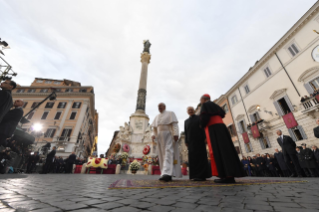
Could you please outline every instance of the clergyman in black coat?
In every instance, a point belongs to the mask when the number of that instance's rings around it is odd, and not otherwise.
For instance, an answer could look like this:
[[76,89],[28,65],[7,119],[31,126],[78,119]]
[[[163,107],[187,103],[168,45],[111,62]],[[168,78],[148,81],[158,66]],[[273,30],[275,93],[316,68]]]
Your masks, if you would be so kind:
[[[296,144],[292,139],[290,136],[283,135],[281,130],[277,130],[277,135],[279,136],[277,139],[278,144],[281,146],[285,161],[289,168],[292,173],[291,177],[302,177],[302,170],[299,164],[299,162],[298,158],[296,154]],[[289,162],[292,161],[292,163]]]
[[317,177],[316,168],[317,168],[317,164],[315,156],[312,150],[308,148],[307,148],[305,143],[303,143],[302,146],[304,153],[306,166],[312,177]]
[[24,103],[22,100],[16,100],[14,103],[14,109],[11,110],[6,113],[2,120],[0,124],[0,145],[5,146],[7,145],[6,140],[12,136],[14,132],[24,113],[22,107]]
[[225,111],[221,107],[210,100],[210,96],[206,94],[201,97],[201,112],[200,110],[201,125],[205,130],[207,142],[209,149],[211,161],[212,173],[213,176],[217,176],[222,179],[215,179],[214,182],[219,183],[235,183],[234,177],[244,177],[246,174],[241,163],[239,159],[238,154],[235,148],[229,131],[225,125],[222,120],[225,116]]
[[205,140],[205,133],[204,129],[200,125],[200,117],[196,115],[193,107],[187,107],[187,111],[190,117],[186,120],[184,125],[185,127],[185,143],[188,148],[189,168],[189,179],[196,181],[203,181],[212,176],[208,161]]
[[72,173],[73,164],[75,163],[76,159],[76,157],[75,152],[72,152],[71,155],[69,155],[66,168],[66,170],[67,168],[66,173]]
[[277,149],[275,149],[274,157],[275,157],[279,165],[280,169],[282,172],[283,176],[288,177],[290,176],[290,173],[288,167],[286,163],[282,152],[278,152],[280,151]]
[[305,159],[305,155],[304,151],[301,146],[297,146],[296,148],[298,160],[299,160],[300,167],[302,168],[304,172],[307,177],[310,177],[310,173],[307,167],[306,161]]
[[52,151],[48,154],[46,159],[45,164],[43,171],[44,174],[48,173],[48,171],[49,173],[52,167],[53,160],[55,156],[56,152],[56,148],[55,145],[52,149]]
[[1,87],[0,94],[0,123],[7,112],[9,111],[13,104],[12,98],[11,91],[16,88],[16,84],[14,81],[8,80],[3,81],[0,86]]

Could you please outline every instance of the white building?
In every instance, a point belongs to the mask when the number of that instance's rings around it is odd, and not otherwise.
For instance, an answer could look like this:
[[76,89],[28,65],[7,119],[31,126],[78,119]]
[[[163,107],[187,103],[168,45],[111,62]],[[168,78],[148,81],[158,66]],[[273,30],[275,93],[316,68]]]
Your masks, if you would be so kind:
[[[296,141],[298,145],[305,142],[309,146],[315,144],[319,145],[319,140],[314,137],[313,128],[316,127],[315,118],[319,118],[318,105],[314,98],[309,101],[308,110],[300,103],[301,96],[312,94],[313,90],[319,87],[319,63],[313,59],[319,56],[319,52],[316,48],[319,44],[319,35],[314,32],[316,28],[319,32],[319,3],[317,2],[267,53],[260,59],[249,70],[226,94],[230,104],[232,114],[238,133],[239,142],[243,151],[243,155],[253,155],[257,153],[273,153],[275,148],[279,148],[277,141],[276,129],[281,129],[285,135],[289,135]],[[264,121],[258,124],[259,130],[263,133],[263,138],[253,138],[249,129],[247,129],[247,125],[256,121],[256,119],[263,119]],[[299,125],[294,128],[288,129],[285,124],[282,117],[291,111]],[[247,130],[250,141],[249,143],[245,143],[241,134]]]

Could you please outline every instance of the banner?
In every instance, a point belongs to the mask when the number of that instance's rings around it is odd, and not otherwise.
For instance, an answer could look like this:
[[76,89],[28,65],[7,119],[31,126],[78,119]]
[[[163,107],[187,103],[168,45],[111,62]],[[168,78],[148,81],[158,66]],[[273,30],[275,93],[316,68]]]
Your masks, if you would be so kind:
[[261,136],[258,128],[258,125],[257,124],[253,126],[252,125],[251,130],[252,134],[254,138],[259,138]]
[[318,102],[319,102],[319,95],[316,95],[315,97]]
[[293,113],[289,113],[285,115],[284,114],[283,119],[288,129],[293,128],[297,126],[298,126],[298,124],[294,117]]
[[242,133],[242,134],[244,142],[245,143],[249,143],[250,141],[248,135],[248,134],[249,133],[246,132]]

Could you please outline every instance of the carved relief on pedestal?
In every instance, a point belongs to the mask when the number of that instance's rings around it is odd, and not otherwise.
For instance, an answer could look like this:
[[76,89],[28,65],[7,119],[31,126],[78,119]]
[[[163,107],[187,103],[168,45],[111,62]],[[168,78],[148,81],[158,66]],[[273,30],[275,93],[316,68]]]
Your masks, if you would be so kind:
[[124,127],[120,126],[120,131],[118,135],[119,139],[126,141],[130,141],[131,139],[132,129],[125,121]]

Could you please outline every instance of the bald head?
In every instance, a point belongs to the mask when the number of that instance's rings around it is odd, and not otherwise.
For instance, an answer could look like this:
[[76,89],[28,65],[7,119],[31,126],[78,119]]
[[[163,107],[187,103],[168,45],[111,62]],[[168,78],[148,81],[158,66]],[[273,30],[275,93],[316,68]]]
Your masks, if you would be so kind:
[[13,107],[22,107],[24,105],[24,101],[22,99],[19,99],[15,100],[15,101],[13,105],[15,106]]
[[189,116],[193,116],[195,113],[194,107],[190,106],[187,108],[187,112]]
[[163,113],[166,109],[166,105],[164,103],[160,103],[158,106],[158,109],[160,113]]

